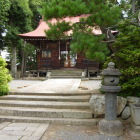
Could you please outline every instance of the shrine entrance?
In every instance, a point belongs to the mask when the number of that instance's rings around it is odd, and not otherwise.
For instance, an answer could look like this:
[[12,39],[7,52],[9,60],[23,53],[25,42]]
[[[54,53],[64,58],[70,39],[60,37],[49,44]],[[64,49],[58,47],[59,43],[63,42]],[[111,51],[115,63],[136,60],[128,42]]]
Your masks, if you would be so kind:
[[75,67],[76,63],[76,56],[74,53],[73,55],[71,51],[61,51],[60,54],[60,61],[61,59],[60,64],[61,62],[61,67],[67,68],[71,68]]

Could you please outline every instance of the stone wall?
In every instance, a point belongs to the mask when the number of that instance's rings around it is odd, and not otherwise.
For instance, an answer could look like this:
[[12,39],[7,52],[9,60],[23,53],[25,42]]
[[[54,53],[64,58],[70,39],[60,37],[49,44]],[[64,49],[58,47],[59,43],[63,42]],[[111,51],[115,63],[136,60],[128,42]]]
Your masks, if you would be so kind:
[[[118,95],[117,100],[117,115],[120,116],[121,116],[121,118],[125,120],[126,119],[130,118],[130,109],[129,104],[134,103],[138,103],[138,102],[140,98],[134,97],[132,97],[128,96],[127,98],[119,97]],[[105,114],[105,98],[104,94],[93,94],[90,99],[89,101],[90,105],[90,109],[91,109],[95,118],[98,117],[103,117]]]

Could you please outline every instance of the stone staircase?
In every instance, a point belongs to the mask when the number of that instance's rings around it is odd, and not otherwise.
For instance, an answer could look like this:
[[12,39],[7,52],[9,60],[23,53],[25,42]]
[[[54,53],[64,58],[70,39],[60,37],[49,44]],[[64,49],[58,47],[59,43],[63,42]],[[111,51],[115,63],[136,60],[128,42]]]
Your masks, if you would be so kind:
[[68,69],[63,69],[51,70],[49,78],[82,78],[82,69],[71,69],[73,68],[70,69],[66,68]]
[[1,97],[0,98],[0,122],[6,121],[19,122],[43,123],[49,123],[47,122],[58,124],[80,125],[92,125],[92,126],[97,124],[97,120],[93,118],[92,112],[91,111],[89,107],[89,102],[90,94],[80,93],[32,93],[14,92],[9,95]]

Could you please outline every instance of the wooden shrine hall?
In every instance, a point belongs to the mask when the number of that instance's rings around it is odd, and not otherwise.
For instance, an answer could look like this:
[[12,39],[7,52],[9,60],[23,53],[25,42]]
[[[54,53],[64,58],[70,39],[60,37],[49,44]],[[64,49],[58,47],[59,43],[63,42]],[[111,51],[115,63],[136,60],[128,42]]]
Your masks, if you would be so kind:
[[[71,31],[67,32],[69,39],[67,40],[52,40],[46,37],[45,31],[49,30],[49,26],[48,25],[45,21],[41,20],[40,21],[38,27],[33,31],[27,33],[21,34],[18,35],[28,43],[32,44],[32,45],[36,46],[37,52],[37,64],[38,70],[51,68],[52,69],[68,68],[72,68],[83,69],[85,66],[86,62],[85,57],[78,53],[76,54],[72,54],[71,51],[70,46],[70,42],[72,39],[70,35],[73,32]],[[65,20],[67,22],[71,22],[72,24],[77,23],[81,20],[79,19],[82,18],[87,17],[87,15],[80,15],[82,16],[72,17],[67,17],[62,20]],[[102,34],[101,33],[101,31],[97,29],[93,29],[93,34],[98,35]],[[54,23],[58,22],[55,20],[57,19],[53,19],[49,22]],[[97,68],[99,66],[95,64],[94,64]]]

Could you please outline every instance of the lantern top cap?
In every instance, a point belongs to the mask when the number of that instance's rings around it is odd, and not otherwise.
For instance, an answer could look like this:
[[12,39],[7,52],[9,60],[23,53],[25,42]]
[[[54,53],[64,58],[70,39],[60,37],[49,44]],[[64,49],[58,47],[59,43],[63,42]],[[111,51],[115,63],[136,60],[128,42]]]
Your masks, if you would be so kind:
[[108,65],[109,68],[115,68],[115,63],[111,62],[109,62]]
[[120,71],[117,69],[115,69],[115,63],[111,62],[108,63],[108,68],[103,70],[101,74],[101,75],[112,76],[117,76],[121,75]]

